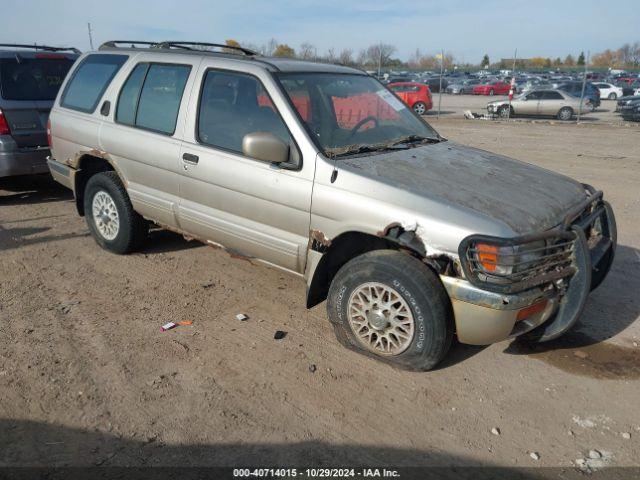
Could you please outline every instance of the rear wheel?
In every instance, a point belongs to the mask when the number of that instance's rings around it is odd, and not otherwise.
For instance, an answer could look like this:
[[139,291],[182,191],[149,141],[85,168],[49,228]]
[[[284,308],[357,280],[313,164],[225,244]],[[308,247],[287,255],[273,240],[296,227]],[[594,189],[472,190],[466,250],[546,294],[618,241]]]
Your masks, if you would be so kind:
[[489,94],[489,96],[494,96],[495,93],[493,89],[490,89]]
[[84,197],[84,208],[87,224],[96,242],[103,248],[115,253],[124,254],[133,251],[142,245],[148,234],[148,222],[134,211],[125,189],[116,172],[110,171],[96,174],[89,179],[86,186]]
[[426,265],[419,260],[407,254],[391,250],[378,250],[361,255],[351,260],[340,269],[331,283],[327,305],[328,315],[338,339],[343,345],[358,352],[406,369],[415,370],[429,370],[439,363],[448,351],[453,337],[453,324],[450,301],[437,275]]
[[557,115],[558,119],[565,121],[567,121],[571,119],[573,115],[573,109],[570,107],[564,107],[559,110],[559,111]]
[[423,115],[427,112],[427,108],[425,103],[423,102],[416,102],[413,106],[413,111],[419,115]]
[[609,100],[616,100],[617,98],[617,94],[614,92],[613,92],[609,94],[608,97]]

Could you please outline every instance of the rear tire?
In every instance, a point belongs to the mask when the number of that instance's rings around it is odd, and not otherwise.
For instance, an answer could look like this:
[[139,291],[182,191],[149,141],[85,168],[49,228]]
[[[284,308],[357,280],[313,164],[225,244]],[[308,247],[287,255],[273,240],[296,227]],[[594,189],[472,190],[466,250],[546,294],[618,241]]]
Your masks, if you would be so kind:
[[93,175],[87,183],[84,196],[84,207],[86,222],[95,240],[103,249],[120,254],[126,254],[139,248],[147,238],[149,225],[146,220],[134,211],[125,189],[116,172],[108,171]]
[[608,97],[609,100],[616,100],[617,98],[617,94],[614,92],[613,92],[609,94]]
[[489,96],[494,96],[495,93],[493,89],[490,89],[489,94]]
[[573,116],[573,109],[570,107],[564,107],[559,110],[557,117],[558,119],[564,121],[570,121]]
[[415,113],[419,115],[423,115],[426,114],[427,110],[426,104],[423,102],[416,102],[412,107]]
[[328,297],[327,312],[337,338],[346,347],[360,353],[405,369],[423,371],[432,369],[443,359],[450,347],[453,335],[453,316],[449,298],[437,275],[426,265],[419,260],[407,254],[392,250],[378,250],[363,254],[349,261],[338,271],[331,284]]

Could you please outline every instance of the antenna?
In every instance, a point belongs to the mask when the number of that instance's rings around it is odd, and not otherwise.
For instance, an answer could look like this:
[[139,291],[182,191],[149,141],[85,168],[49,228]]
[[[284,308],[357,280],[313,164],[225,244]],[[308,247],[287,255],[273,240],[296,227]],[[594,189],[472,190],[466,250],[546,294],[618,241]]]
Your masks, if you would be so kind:
[[91,50],[95,49],[94,48],[93,45],[92,32],[91,23],[87,22],[89,41]]

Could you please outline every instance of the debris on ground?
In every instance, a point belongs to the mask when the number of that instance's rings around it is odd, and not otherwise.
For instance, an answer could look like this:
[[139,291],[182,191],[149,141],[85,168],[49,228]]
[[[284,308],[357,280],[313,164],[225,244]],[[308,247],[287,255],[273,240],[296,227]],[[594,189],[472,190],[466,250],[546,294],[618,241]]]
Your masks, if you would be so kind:
[[592,472],[607,466],[610,462],[612,458],[612,454],[609,452],[601,450],[592,449],[588,453],[586,457],[577,459],[574,461],[575,465],[582,470],[586,472]]
[[539,453],[535,452],[530,452],[529,456],[534,460],[539,460],[540,458],[540,457]]
[[287,334],[287,332],[279,330],[275,332],[274,337],[275,340],[280,340],[285,338]]
[[165,324],[160,327],[161,332],[164,332],[172,329],[178,326],[189,326],[193,324],[193,321],[180,321],[178,322],[169,322]]
[[250,318],[245,314],[241,313],[238,313],[235,318],[240,321],[245,321]]
[[475,119],[492,120],[494,116],[487,114],[489,113],[481,113],[483,114],[471,112],[470,110],[466,110],[465,112],[464,110],[464,117],[467,119]]
[[214,282],[210,281],[209,282],[205,282],[201,284],[201,286],[203,289],[207,289],[213,287],[215,285]]
[[317,369],[316,365],[314,364],[310,364],[309,366],[309,370],[311,373],[315,373]]
[[631,438],[631,434],[628,432],[625,432],[621,433],[622,438],[626,440],[630,439]]
[[494,435],[499,436],[501,433],[500,429],[496,427],[495,427],[491,429],[491,433]]

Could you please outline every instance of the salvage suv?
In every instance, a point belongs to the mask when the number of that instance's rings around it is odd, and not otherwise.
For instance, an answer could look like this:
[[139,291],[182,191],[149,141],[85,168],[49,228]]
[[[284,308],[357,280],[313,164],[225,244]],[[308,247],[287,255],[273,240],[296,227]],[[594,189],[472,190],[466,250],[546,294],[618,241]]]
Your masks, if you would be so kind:
[[581,313],[590,290],[598,286],[609,270],[617,243],[613,211],[599,190],[531,165],[446,140],[375,79],[353,68],[261,56],[244,48],[185,42],[148,43],[112,42],[82,56],[68,76],[53,107],[50,122],[52,154],[49,164],[53,178],[74,191],[77,209],[100,247],[123,255],[140,247],[146,239],[150,222],[286,270],[306,279],[308,308],[327,300],[328,315],[341,344],[406,369],[429,370],[445,357],[455,334],[461,343],[487,344],[521,336],[534,343],[554,339],[571,328]]

